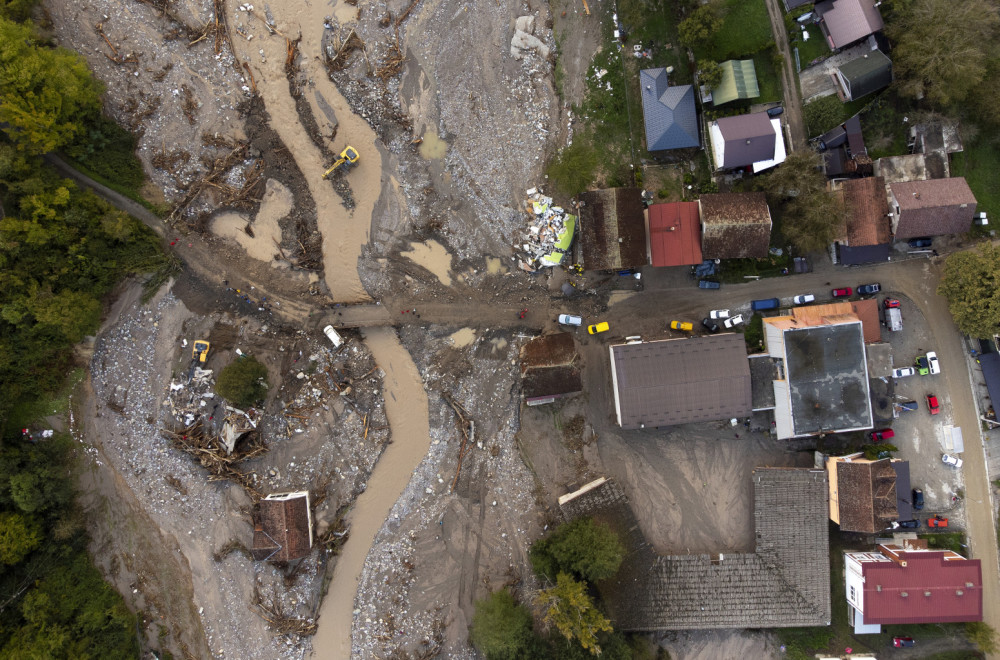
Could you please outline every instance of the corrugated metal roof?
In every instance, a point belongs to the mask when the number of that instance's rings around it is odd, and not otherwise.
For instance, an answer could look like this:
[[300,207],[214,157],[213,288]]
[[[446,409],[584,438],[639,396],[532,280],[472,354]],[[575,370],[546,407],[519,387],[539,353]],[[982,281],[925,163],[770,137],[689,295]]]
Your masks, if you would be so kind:
[[618,410],[619,424],[625,429],[669,426],[697,421],[707,421],[747,416],[752,410],[750,370],[744,340],[741,334],[726,333],[678,340],[657,341],[631,345],[617,345],[610,348]]
[[831,48],[841,48],[884,28],[884,23],[879,11],[875,6],[876,0],[826,0],[816,4],[815,10],[820,17],[831,42]]
[[720,83],[712,89],[712,104],[718,106],[739,99],[758,98],[760,94],[753,59],[748,60],[728,60],[719,64],[722,71],[722,77]]
[[944,561],[944,552],[922,551],[916,552],[900,551],[899,556],[907,563],[905,567],[893,562],[862,562],[862,572],[864,579],[864,618],[866,622],[883,625],[896,624],[982,621],[982,577],[980,559]]
[[699,206],[697,202],[677,202],[675,203],[653,204],[648,207],[649,243],[652,266],[662,267],[699,264],[703,261],[701,245],[701,228],[699,220]]
[[639,78],[647,149],[653,151],[695,147],[700,146],[699,132],[693,85],[669,86],[666,69],[662,68],[641,70]]

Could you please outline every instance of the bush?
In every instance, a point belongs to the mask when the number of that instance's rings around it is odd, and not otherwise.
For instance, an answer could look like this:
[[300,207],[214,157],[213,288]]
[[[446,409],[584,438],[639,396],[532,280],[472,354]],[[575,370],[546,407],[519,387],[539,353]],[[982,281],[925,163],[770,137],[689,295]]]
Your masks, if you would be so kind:
[[236,406],[242,408],[250,407],[259,404],[266,396],[269,388],[267,380],[267,368],[255,358],[250,355],[239,359],[231,363],[220,372],[216,386],[216,391],[224,398]]
[[597,152],[588,140],[578,137],[573,143],[565,148],[548,166],[547,173],[551,182],[558,192],[568,197],[572,197],[588,189],[594,179],[598,163]]
[[512,595],[505,588],[491,593],[487,598],[475,602],[475,611],[470,632],[470,642],[489,660],[514,660],[528,657],[536,644],[535,636],[532,627],[532,616],[528,609],[516,603]]
[[983,653],[990,654],[995,654],[998,648],[994,629],[983,621],[965,623],[966,633],[970,641],[975,644]]
[[803,111],[809,137],[815,137],[824,133],[840,123],[843,119],[843,104],[835,94],[822,97],[804,105]]
[[592,518],[581,518],[560,526],[549,536],[539,540],[531,547],[530,557],[534,571],[554,582],[559,573],[566,573],[592,582],[610,577],[618,571],[624,556],[624,548],[616,533],[605,525],[596,523]]

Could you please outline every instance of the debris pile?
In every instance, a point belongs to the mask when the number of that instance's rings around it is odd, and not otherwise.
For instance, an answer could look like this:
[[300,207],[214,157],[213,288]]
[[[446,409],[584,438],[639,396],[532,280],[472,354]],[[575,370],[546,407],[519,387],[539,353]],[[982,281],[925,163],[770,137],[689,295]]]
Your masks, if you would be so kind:
[[536,36],[534,36],[535,18],[532,14],[518,17],[515,24],[515,31],[511,40],[510,55],[515,59],[520,60],[523,56],[525,51],[535,50],[540,57],[544,59],[548,58],[550,52],[548,47]]
[[544,195],[536,187],[526,191],[527,196],[526,205],[529,214],[527,232],[522,235],[524,241],[519,248],[523,251],[519,256],[519,267],[526,272],[535,272],[540,268],[560,265],[572,244],[577,219],[575,215],[567,213],[562,207],[554,206],[552,198]]
[[198,461],[210,474],[209,481],[229,480],[242,486],[255,502],[263,496],[256,487],[256,473],[239,471],[237,464],[265,453],[269,449],[257,433],[248,433],[243,435],[244,441],[232,451],[228,450],[221,436],[204,427],[200,419],[191,425],[174,430],[163,428],[160,433],[177,448],[195,457]]

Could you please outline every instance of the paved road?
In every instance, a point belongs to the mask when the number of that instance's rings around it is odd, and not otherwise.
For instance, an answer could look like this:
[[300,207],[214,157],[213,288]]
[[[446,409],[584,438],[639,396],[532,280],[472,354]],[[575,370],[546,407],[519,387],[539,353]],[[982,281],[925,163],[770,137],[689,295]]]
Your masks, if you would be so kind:
[[783,58],[782,77],[782,85],[784,94],[785,120],[788,126],[792,142],[789,151],[805,148],[807,143],[807,138],[802,111],[802,101],[799,90],[794,58],[790,49],[784,22],[781,0],[765,0],[771,22],[772,30],[776,45]]

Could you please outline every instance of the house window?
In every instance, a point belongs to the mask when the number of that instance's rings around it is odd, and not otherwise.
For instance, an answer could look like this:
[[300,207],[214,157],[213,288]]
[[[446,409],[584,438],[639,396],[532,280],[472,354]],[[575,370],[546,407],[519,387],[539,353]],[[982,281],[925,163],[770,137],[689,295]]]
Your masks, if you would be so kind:
[[850,590],[850,600],[852,601],[856,601],[856,596],[855,587],[851,585]]

